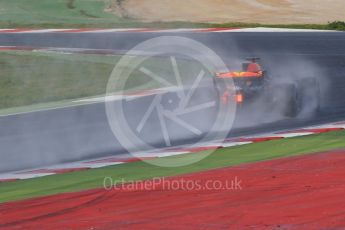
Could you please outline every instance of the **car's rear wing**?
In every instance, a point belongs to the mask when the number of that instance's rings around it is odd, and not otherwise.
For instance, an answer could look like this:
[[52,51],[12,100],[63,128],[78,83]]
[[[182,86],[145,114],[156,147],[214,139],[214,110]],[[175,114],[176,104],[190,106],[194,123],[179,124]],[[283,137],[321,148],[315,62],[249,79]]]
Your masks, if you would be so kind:
[[256,73],[254,72],[230,72],[220,73],[216,73],[216,77],[219,78],[251,78],[259,78],[263,76],[264,74],[264,72],[262,71],[260,71]]

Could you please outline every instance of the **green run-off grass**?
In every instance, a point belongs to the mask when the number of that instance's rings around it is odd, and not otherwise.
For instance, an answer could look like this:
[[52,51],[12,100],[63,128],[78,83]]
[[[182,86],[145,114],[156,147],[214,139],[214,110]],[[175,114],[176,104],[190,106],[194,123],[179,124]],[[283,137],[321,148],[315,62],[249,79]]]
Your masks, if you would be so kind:
[[[158,177],[162,177],[171,176],[200,171],[237,165],[245,163],[255,162],[310,153],[345,148],[345,131],[340,131],[316,135],[271,141],[228,148],[220,149],[204,159],[196,163],[186,166],[174,168],[154,166],[144,162],[138,162],[90,170],[71,173],[56,175],[33,179],[11,182],[0,183],[0,202],[14,201],[29,198],[66,192],[70,192],[102,187],[104,178],[109,177],[117,181],[131,181],[148,179]],[[178,160],[187,161],[196,156],[193,154],[182,155],[152,160],[155,161],[161,161]]]
[[[97,96],[104,96],[106,92],[108,81],[116,65],[123,56],[113,56],[89,54],[71,54],[42,52],[20,51],[2,51],[0,54],[0,111],[13,111],[18,107],[38,105],[40,109],[44,109],[44,104],[51,103],[46,107],[51,107],[54,102],[58,104],[63,101]],[[141,72],[139,67],[135,69],[131,63],[119,70],[129,71],[129,76],[125,78],[126,84],[120,89],[128,92],[146,90],[165,86]],[[140,58],[144,60],[141,64],[151,71],[166,79],[173,84],[177,84],[174,75],[170,59],[169,57],[154,57],[146,60],[145,57],[138,57],[132,56],[132,60],[136,60]],[[177,62],[179,70],[185,82],[197,75],[201,66],[194,61],[183,59],[178,59]]]

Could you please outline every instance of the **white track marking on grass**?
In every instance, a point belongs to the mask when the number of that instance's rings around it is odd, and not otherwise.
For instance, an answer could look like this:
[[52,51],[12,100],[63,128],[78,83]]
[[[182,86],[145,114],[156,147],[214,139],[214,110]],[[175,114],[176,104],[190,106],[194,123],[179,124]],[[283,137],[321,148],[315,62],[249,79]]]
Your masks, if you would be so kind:
[[220,145],[224,148],[237,146],[249,144],[251,144],[254,142],[226,142],[228,143],[223,143]]

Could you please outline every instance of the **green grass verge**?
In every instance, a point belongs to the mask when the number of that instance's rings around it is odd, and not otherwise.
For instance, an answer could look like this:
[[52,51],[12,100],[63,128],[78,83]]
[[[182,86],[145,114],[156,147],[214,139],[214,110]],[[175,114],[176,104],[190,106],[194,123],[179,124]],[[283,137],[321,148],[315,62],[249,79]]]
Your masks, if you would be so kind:
[[7,0],[1,0],[0,3],[1,14],[0,26],[5,28],[20,27],[47,27],[62,28],[66,26],[83,25],[91,27],[110,24],[126,24],[130,25],[132,21],[127,19],[123,19],[112,14],[104,12],[105,6],[105,1],[93,0],[13,0],[9,1]]
[[90,96],[95,95],[101,95],[105,93],[106,84],[112,70],[119,57],[110,57],[98,55],[73,55],[45,53],[36,53],[24,51],[12,52],[0,52],[0,63],[1,67],[0,76],[0,109],[43,103]]
[[261,27],[278,28],[299,29],[306,29],[327,30],[334,30],[345,31],[345,22],[339,21],[333,21],[335,22],[330,22],[326,24],[269,24],[249,23],[233,23],[213,24],[208,24],[209,27],[224,28],[229,28],[233,27],[235,28],[239,27],[246,28]]
[[[37,108],[41,109],[60,106],[71,100],[89,97],[105,95],[108,81],[113,69],[122,56],[112,56],[88,54],[69,54],[25,51],[8,51],[4,52],[0,52],[0,63],[1,67],[0,76],[0,114],[9,114],[23,111],[23,109]],[[136,69],[131,74],[127,81],[124,89],[125,91],[150,89],[160,87],[159,83],[155,82],[153,79]],[[144,60],[145,67],[158,74],[166,78],[173,77],[173,71],[169,58],[160,57]],[[196,75],[200,64],[191,61],[182,59],[177,61],[181,73],[187,81],[189,77]]]
[[29,0],[0,0],[0,28],[96,28],[145,27],[185,27],[206,26],[206,24],[198,23],[179,22],[163,23],[158,22],[152,23],[144,23],[137,20],[126,17],[125,18],[116,16],[114,13],[104,10],[109,7],[111,3],[111,0]]
[[[138,162],[90,170],[25,180],[5,183],[0,183],[0,202],[12,201],[41,196],[66,192],[70,192],[102,187],[104,178],[109,177],[119,181],[130,181],[147,179],[157,177],[162,177],[171,176],[200,171],[237,165],[245,163],[261,161],[310,153],[337,149],[345,147],[345,131],[339,131],[303,137],[299,137],[259,143],[217,150],[212,154],[203,160],[188,166],[173,168],[158,167],[142,162]],[[171,160],[182,160],[186,161],[196,156],[193,154],[183,155],[159,159],[164,161]]]
[[106,10],[112,4],[116,4],[116,1],[108,0],[19,0],[0,0],[0,28],[120,28],[137,27],[160,28],[173,28],[190,27],[194,28],[205,27],[270,27],[290,28],[313,29],[332,29],[345,30],[344,22],[335,22],[323,25],[313,24],[302,24],[280,25],[249,23],[238,23],[236,22],[220,24],[199,23],[181,22],[154,22],[146,23],[126,16],[120,17]]

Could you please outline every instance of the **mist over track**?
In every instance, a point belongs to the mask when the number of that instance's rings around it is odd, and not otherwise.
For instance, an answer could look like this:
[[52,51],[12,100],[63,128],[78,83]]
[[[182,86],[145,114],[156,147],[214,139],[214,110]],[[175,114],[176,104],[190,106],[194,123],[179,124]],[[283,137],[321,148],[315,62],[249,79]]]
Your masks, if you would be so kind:
[[[168,34],[188,37],[200,42],[212,49],[226,62],[230,63],[233,57],[244,58],[248,56],[257,56],[262,58],[263,64],[271,74],[282,74],[286,73],[290,76],[295,74],[316,73],[326,86],[321,99],[321,111],[313,116],[300,117],[295,119],[281,119],[265,120],[258,116],[254,119],[247,118],[250,111],[242,111],[236,118],[233,131],[228,136],[235,136],[280,130],[320,123],[341,120],[345,119],[345,33],[325,32],[291,33],[286,32],[282,33],[188,33]],[[123,153],[124,150],[114,137],[107,122],[104,103],[94,103],[85,105],[0,117],[0,171],[8,171],[83,159]],[[79,48],[128,50],[141,42],[154,37],[167,35],[158,33],[127,33],[41,34],[0,34],[0,46],[26,46]],[[144,110],[148,105],[147,100],[139,99],[133,101],[138,110]],[[189,140],[176,140],[175,144],[187,144]],[[316,69],[310,70],[311,66]]]

